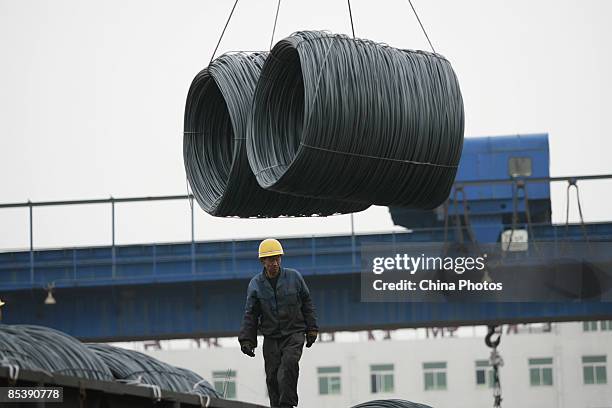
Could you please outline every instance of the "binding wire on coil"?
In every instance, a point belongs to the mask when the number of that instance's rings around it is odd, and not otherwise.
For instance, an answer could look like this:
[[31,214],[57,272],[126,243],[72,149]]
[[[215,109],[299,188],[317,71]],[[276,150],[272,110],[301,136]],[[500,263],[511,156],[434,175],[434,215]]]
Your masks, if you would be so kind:
[[447,198],[454,180],[463,144],[464,119],[463,104],[458,82],[449,62],[442,55],[421,51],[401,50],[370,41],[315,31],[296,32],[276,44],[263,67],[256,89],[247,137],[247,153],[252,170],[261,186],[272,191],[312,197],[427,209],[435,208]]
[[264,190],[258,184],[250,168],[246,151],[246,130],[256,84],[268,53],[249,53],[240,52],[225,54],[214,60],[194,78],[188,93],[185,110],[183,147],[184,161],[187,177],[197,202],[209,214],[217,216],[262,217],[326,215],[360,211],[367,208],[368,204],[329,200],[306,199]]

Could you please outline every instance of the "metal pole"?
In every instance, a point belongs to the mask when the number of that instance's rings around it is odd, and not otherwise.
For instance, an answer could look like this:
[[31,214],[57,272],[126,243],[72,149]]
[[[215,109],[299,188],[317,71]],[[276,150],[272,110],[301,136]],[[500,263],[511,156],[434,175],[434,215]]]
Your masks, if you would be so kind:
[[316,240],[314,235],[312,235],[311,240],[311,255],[312,267],[314,268],[316,265]]
[[115,244],[115,205],[114,201],[111,201],[112,217],[112,245],[114,248]]
[[233,238],[232,243],[232,273],[235,277],[237,275],[236,260],[236,242]]
[[354,226],[354,214],[352,213],[350,214],[351,226],[351,237],[352,257],[352,265],[355,266],[356,264],[356,244]]
[[192,274],[195,274],[196,270],[195,255],[195,229],[194,214],[193,197],[189,197],[190,202],[191,216],[191,268]]
[[77,276],[77,254],[76,256],[77,250],[75,249],[72,250],[73,254],[73,278],[76,282]]
[[30,277],[31,283],[33,286],[34,280],[34,259],[33,232],[33,207],[31,201],[28,201],[29,205],[29,218],[30,240]]
[[195,234],[194,229],[195,231],[194,216],[193,197],[190,197],[189,200],[190,200],[191,218],[191,237],[192,245],[195,241]]
[[157,257],[156,252],[157,252],[156,248],[156,244],[153,244],[152,248],[153,264],[153,275],[156,275],[157,273]]
[[112,278],[115,278],[116,274],[116,261],[115,240],[115,202],[113,198],[111,196],[111,202],[112,224],[112,249],[111,247],[112,255]]

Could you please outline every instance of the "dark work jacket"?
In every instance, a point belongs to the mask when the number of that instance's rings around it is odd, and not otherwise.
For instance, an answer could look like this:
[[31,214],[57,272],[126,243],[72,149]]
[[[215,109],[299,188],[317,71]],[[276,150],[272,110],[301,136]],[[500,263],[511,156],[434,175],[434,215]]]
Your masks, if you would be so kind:
[[257,343],[257,335],[258,329],[264,336],[275,337],[280,337],[299,332],[305,332],[318,329],[316,321],[316,314],[307,285],[299,272],[293,269],[281,268],[275,291],[265,274],[265,270],[252,278],[248,286],[246,303],[244,315],[238,340],[241,342],[247,340],[255,347]]

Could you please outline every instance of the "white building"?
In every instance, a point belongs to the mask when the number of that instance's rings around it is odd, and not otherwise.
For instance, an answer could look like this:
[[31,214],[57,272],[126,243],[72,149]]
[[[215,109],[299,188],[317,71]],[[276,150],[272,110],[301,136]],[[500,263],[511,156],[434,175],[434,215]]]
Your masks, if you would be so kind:
[[[334,341],[321,341],[303,352],[299,385],[300,407],[347,408],[361,402],[377,399],[397,398],[424,403],[436,408],[448,407],[459,408],[491,407],[493,402],[489,361],[490,350],[484,344],[485,327],[464,327],[459,329],[407,329],[389,332],[361,333],[336,333]],[[505,364],[500,370],[503,407],[538,408],[612,408],[612,384],[608,379],[608,364],[612,357],[612,321],[505,326],[499,350]],[[249,358],[240,352],[235,339],[220,339],[220,347],[195,348],[195,341],[162,341],[162,349],[146,352],[165,362],[193,370],[212,382],[230,398],[268,405],[261,347],[256,350],[257,358]]]

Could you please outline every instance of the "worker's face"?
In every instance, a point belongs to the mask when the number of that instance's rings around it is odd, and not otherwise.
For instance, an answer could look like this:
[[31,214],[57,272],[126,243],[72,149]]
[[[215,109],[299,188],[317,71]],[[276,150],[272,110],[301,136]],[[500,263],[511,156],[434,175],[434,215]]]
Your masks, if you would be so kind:
[[281,258],[280,254],[275,256],[265,257],[260,259],[267,273],[271,277],[275,277],[279,273],[280,269],[281,262]]

